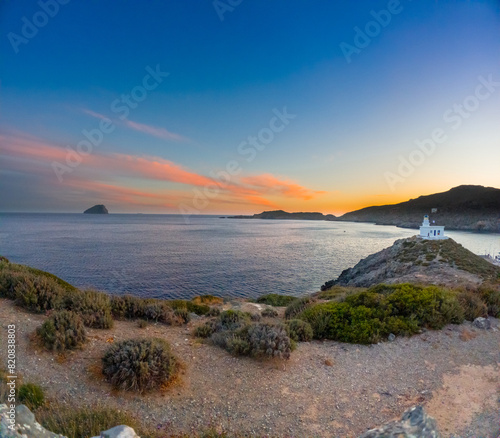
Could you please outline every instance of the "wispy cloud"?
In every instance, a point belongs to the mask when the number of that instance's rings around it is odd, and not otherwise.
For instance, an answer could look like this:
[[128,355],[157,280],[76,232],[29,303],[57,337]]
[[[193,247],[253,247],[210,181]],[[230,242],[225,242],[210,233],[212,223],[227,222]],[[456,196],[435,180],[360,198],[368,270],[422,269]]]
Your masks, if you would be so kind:
[[126,120],[126,124],[129,128],[160,138],[164,140],[182,142],[188,141],[188,139],[178,134],[169,131],[165,129],[139,123],[130,120]]
[[188,138],[176,133],[170,131],[164,128],[145,124],[132,121],[128,119],[123,120],[119,119],[115,119],[85,108],[81,110],[86,114],[95,118],[112,120],[115,124],[127,127],[127,128],[168,141],[181,142],[187,142],[190,140]]

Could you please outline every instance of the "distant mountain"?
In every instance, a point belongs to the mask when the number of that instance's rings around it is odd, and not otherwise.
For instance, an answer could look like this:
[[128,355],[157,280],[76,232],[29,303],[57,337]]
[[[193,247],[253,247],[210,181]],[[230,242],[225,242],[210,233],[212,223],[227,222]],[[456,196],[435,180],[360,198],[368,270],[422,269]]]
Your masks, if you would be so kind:
[[96,205],[84,211],[84,214],[109,214],[109,213],[107,209],[104,205],[100,204],[102,205]]
[[450,230],[462,230],[477,231],[500,232],[500,189],[473,185],[462,185],[445,192],[424,196],[397,204],[369,207],[347,213],[336,219],[341,221],[370,222],[382,225],[394,225],[407,228],[418,228],[421,224],[423,214],[429,214],[432,223],[443,225]]
[[255,214],[251,216],[240,215],[238,216],[231,216],[227,218],[234,219],[274,219],[305,220],[335,220],[335,216],[330,214],[328,215],[324,215],[318,212],[300,212],[292,213],[286,212],[282,210],[278,210],[274,211],[265,211],[259,214]]

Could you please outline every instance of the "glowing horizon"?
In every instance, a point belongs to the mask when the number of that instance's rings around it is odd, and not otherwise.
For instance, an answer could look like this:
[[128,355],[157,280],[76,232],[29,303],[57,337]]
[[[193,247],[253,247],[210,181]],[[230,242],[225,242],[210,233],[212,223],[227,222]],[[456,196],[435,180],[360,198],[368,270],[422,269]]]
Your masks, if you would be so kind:
[[[197,2],[197,9],[183,4],[157,4],[145,9],[136,1],[116,11],[109,5],[60,4],[42,27],[31,20],[41,9],[39,2],[7,3],[3,9],[5,37],[0,43],[3,62],[1,96],[3,115],[0,124],[0,181],[4,192],[0,204],[1,212],[80,212],[93,205],[104,204],[114,213],[202,214],[252,214],[267,210],[304,211],[338,215],[368,206],[393,204],[467,184],[500,187],[500,133],[497,127],[500,114],[500,4],[492,0],[473,2],[391,0],[372,2],[364,0],[355,4],[310,5],[257,2],[243,3],[228,14],[215,10],[211,2]],[[134,24],[134,32],[109,32],[117,22]],[[93,30],[87,33],[74,32],[73,23]]]

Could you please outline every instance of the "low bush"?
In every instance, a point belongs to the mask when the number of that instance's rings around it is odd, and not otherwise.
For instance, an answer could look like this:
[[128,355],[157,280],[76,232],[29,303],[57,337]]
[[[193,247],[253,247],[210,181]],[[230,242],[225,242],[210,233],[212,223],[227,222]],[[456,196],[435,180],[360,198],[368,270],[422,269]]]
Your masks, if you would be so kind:
[[108,329],[112,327],[113,323],[111,303],[111,299],[108,294],[92,290],[88,290],[84,291],[75,291],[67,294],[65,300],[65,308],[73,311],[79,314],[82,318],[85,325],[89,327],[101,329]]
[[481,295],[481,294],[476,291],[468,290],[460,290],[457,295],[458,300],[464,312],[464,318],[469,321],[473,321],[476,317],[484,317],[488,315],[488,307]]
[[500,318],[500,286],[496,285],[484,284],[479,288],[479,292],[482,298],[487,306],[489,316],[490,315],[497,318]]
[[258,323],[249,327],[247,341],[249,345],[250,354],[254,356],[258,356],[277,357],[287,359],[290,357],[290,353],[292,349],[291,341],[284,327],[280,325],[275,325],[263,323]]
[[312,340],[314,334],[311,326],[308,322],[298,319],[293,319],[285,322],[284,326],[290,338],[291,339],[296,342],[308,342]]
[[49,350],[60,351],[70,350],[78,348],[86,342],[86,335],[84,325],[80,316],[73,312],[65,310],[56,311],[50,315],[48,319],[38,328],[37,332],[41,339],[44,346]]
[[35,384],[31,383],[27,383],[20,386],[18,392],[18,401],[23,404],[27,406],[31,411],[35,410],[40,407],[43,406],[45,397],[44,398],[44,393],[41,387]]
[[347,296],[344,302],[332,302],[315,305],[306,309],[298,317],[310,323],[314,333],[314,337],[320,339],[324,338],[353,343],[374,343],[387,337],[390,333],[408,335],[416,333],[423,327],[438,329],[449,323],[459,323],[463,321],[464,315],[456,294],[434,286],[420,287],[407,284],[397,285],[379,285],[362,292]]
[[271,293],[271,294],[264,295],[260,297],[255,300],[256,303],[265,304],[277,307],[283,307],[287,306],[293,302],[298,299],[296,297]]
[[53,309],[62,309],[64,306],[64,298],[67,291],[54,281],[46,277],[26,276],[20,281],[18,281],[15,287],[15,298],[17,304],[31,311],[38,312],[44,312]]
[[317,301],[314,297],[310,296],[306,296],[298,299],[289,304],[285,311],[285,319],[292,319],[302,312],[308,307],[312,305]]
[[166,383],[173,378],[177,369],[177,360],[171,352],[169,344],[165,341],[157,338],[152,339],[132,340],[127,340],[113,345],[107,350],[102,359],[103,373],[111,384],[118,389],[138,391],[140,392],[157,388]]
[[351,294],[361,292],[365,290],[365,288],[355,287],[347,287],[335,285],[318,293],[314,295],[316,299],[325,300],[340,300]]
[[217,328],[217,321],[211,320],[212,321],[208,321],[201,325],[197,326],[194,330],[194,334],[196,337],[205,338],[209,338],[212,334],[216,332]]
[[276,317],[278,316],[278,312],[275,310],[271,308],[265,308],[261,313],[262,316],[265,317],[269,317],[271,318]]
[[142,320],[142,319],[138,321],[138,327],[141,328],[146,328],[148,326],[148,322],[146,320]]

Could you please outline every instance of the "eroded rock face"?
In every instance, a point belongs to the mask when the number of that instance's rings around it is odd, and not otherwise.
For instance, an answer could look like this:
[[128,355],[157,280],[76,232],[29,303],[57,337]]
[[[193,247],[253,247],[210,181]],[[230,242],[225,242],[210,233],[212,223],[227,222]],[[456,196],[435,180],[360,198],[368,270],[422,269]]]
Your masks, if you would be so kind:
[[390,423],[381,427],[367,431],[359,438],[439,438],[440,435],[437,429],[436,421],[425,413],[424,409],[420,406],[415,406],[406,411],[402,416],[401,421]]

